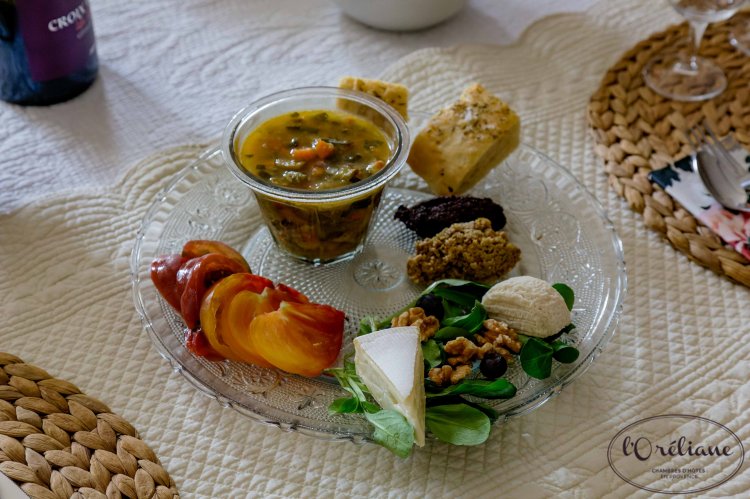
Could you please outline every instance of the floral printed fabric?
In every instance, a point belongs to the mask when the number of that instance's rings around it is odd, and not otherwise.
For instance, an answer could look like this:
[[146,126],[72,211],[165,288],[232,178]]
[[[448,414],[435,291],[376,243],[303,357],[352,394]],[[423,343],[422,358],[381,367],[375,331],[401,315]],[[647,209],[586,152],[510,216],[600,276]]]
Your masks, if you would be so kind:
[[[714,231],[723,241],[731,246],[746,258],[750,259],[750,213],[729,210],[721,206],[706,190],[698,174],[692,170],[692,162],[690,157],[686,157],[667,167],[649,173],[650,180],[661,186],[671,196],[685,207],[688,211],[705,225]],[[741,164],[750,165],[750,157],[743,150],[731,152]]]

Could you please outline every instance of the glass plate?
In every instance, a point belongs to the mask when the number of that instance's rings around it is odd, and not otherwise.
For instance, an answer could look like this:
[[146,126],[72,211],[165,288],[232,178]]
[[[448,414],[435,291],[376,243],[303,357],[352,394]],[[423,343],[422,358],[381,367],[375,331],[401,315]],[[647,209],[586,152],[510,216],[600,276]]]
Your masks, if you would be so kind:
[[[312,379],[231,361],[212,362],[193,355],[184,348],[184,326],[178,315],[158,294],[150,280],[149,267],[153,257],[178,252],[189,239],[219,239],[242,251],[255,273],[295,287],[317,302],[331,304],[348,314],[342,355],[349,352],[360,318],[366,315],[385,316],[409,303],[420,291],[405,275],[406,259],[413,251],[416,237],[392,216],[400,204],[410,205],[432,196],[418,190],[425,184],[407,168],[387,187],[364,251],[351,261],[317,267],[287,258],[276,251],[251,193],[230,174],[216,148],[208,151],[176,177],[151,205],[138,232],[131,262],[134,301],[146,330],[162,356],[190,382],[224,406],[231,407],[252,418],[288,431],[293,430],[332,440],[368,441],[371,432],[369,424],[359,415],[329,415],[326,409],[331,401],[347,394],[328,376]],[[529,275],[570,285],[577,295],[572,320],[578,327],[566,336],[582,353],[574,364],[555,363],[551,377],[542,381],[529,379],[517,365],[511,366],[507,377],[519,388],[515,398],[493,402],[501,421],[537,409],[588,368],[614,332],[627,284],[621,243],[600,205],[568,171],[531,147],[522,145],[499,167],[495,169],[469,194],[492,198],[506,209],[508,238],[522,249],[522,260],[512,275]]]

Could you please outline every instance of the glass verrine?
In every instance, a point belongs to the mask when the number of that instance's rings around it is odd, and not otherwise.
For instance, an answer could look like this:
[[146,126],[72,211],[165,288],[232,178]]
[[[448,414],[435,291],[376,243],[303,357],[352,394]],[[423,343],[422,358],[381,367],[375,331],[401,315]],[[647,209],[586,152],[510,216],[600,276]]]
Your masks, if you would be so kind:
[[706,29],[709,23],[724,21],[732,17],[743,4],[745,0],[669,0],[670,5],[689,22],[691,39],[687,48],[679,51],[676,47],[669,47],[646,64],[643,70],[643,76],[646,83],[651,89],[664,96],[679,101],[700,101],[712,98],[722,93],[727,85],[727,79],[722,69],[710,60],[697,55]]
[[[222,154],[230,171],[254,193],[264,220],[278,248],[288,255],[312,263],[328,263],[349,258],[362,248],[374,213],[378,207],[384,186],[405,164],[410,144],[409,133],[406,123],[397,111],[382,101],[361,92],[329,87],[306,87],[276,93],[256,101],[237,113],[226,127],[222,142]],[[251,133],[268,120],[285,114],[312,110],[331,111],[350,114],[373,123],[388,141],[389,155],[382,169],[363,179],[342,187],[314,190],[275,184],[245,168],[239,156],[242,145]]]

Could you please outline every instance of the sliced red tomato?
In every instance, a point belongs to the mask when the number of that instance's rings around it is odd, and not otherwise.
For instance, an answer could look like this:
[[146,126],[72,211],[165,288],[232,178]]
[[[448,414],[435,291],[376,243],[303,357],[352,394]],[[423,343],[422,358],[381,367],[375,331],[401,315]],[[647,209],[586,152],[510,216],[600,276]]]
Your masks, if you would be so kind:
[[190,260],[180,268],[177,274],[177,283],[178,291],[182,289],[180,301],[180,311],[186,326],[191,330],[197,327],[200,315],[201,302],[208,288],[216,282],[230,275],[244,272],[245,268],[238,262],[224,255],[214,253],[210,253]]
[[[236,273],[221,279],[210,288],[202,300],[200,311],[200,322],[209,343],[215,350],[225,357],[234,360],[244,361],[237,351],[231,347],[228,341],[231,323],[227,321],[227,314],[229,305],[239,293],[244,292],[259,296],[266,289],[272,289],[273,285],[272,281],[263,277],[247,273]],[[254,317],[253,308],[249,308],[243,312],[251,318]]]
[[189,259],[196,258],[211,253],[216,253],[224,255],[240,264],[244,268],[244,272],[251,272],[250,266],[241,254],[231,247],[221,241],[209,240],[191,240],[184,245],[182,251],[182,257]]
[[309,303],[309,299],[303,294],[297,290],[291,287],[281,283],[278,283],[275,288],[285,296],[283,301],[287,301],[303,303]]
[[175,254],[158,257],[152,262],[150,272],[151,278],[157,290],[166,301],[174,308],[178,311],[180,310],[180,300],[181,294],[177,288],[177,273],[187,259]]
[[197,258],[193,258],[187,260],[180,268],[177,273],[176,278],[176,293],[181,297],[186,287],[188,278],[193,268],[198,262]]
[[327,305],[283,301],[278,310],[257,316],[250,325],[248,339],[253,350],[273,365],[285,371],[306,376],[318,376],[326,368],[331,366],[338,356],[343,339],[345,313]]
[[208,360],[215,361],[223,360],[225,358],[211,347],[203,331],[199,328],[194,331],[188,331],[186,339],[186,345],[187,349],[197,355],[207,358]]
[[306,296],[295,289],[280,283],[272,289],[264,290],[263,294],[267,300],[271,302],[272,306],[272,310],[277,310],[282,302],[309,303],[309,300]]

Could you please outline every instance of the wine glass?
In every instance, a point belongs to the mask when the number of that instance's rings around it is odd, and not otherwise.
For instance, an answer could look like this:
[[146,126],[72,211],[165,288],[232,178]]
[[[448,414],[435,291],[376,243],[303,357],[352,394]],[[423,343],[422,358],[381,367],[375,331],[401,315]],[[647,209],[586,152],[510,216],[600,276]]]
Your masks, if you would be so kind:
[[678,101],[698,101],[710,99],[720,94],[726,88],[727,80],[721,68],[709,60],[697,55],[705,30],[709,23],[727,20],[741,7],[745,0],[669,0],[671,6],[689,22],[692,42],[686,51],[666,50],[647,63],[643,70],[644,80],[651,89],[664,96]]

